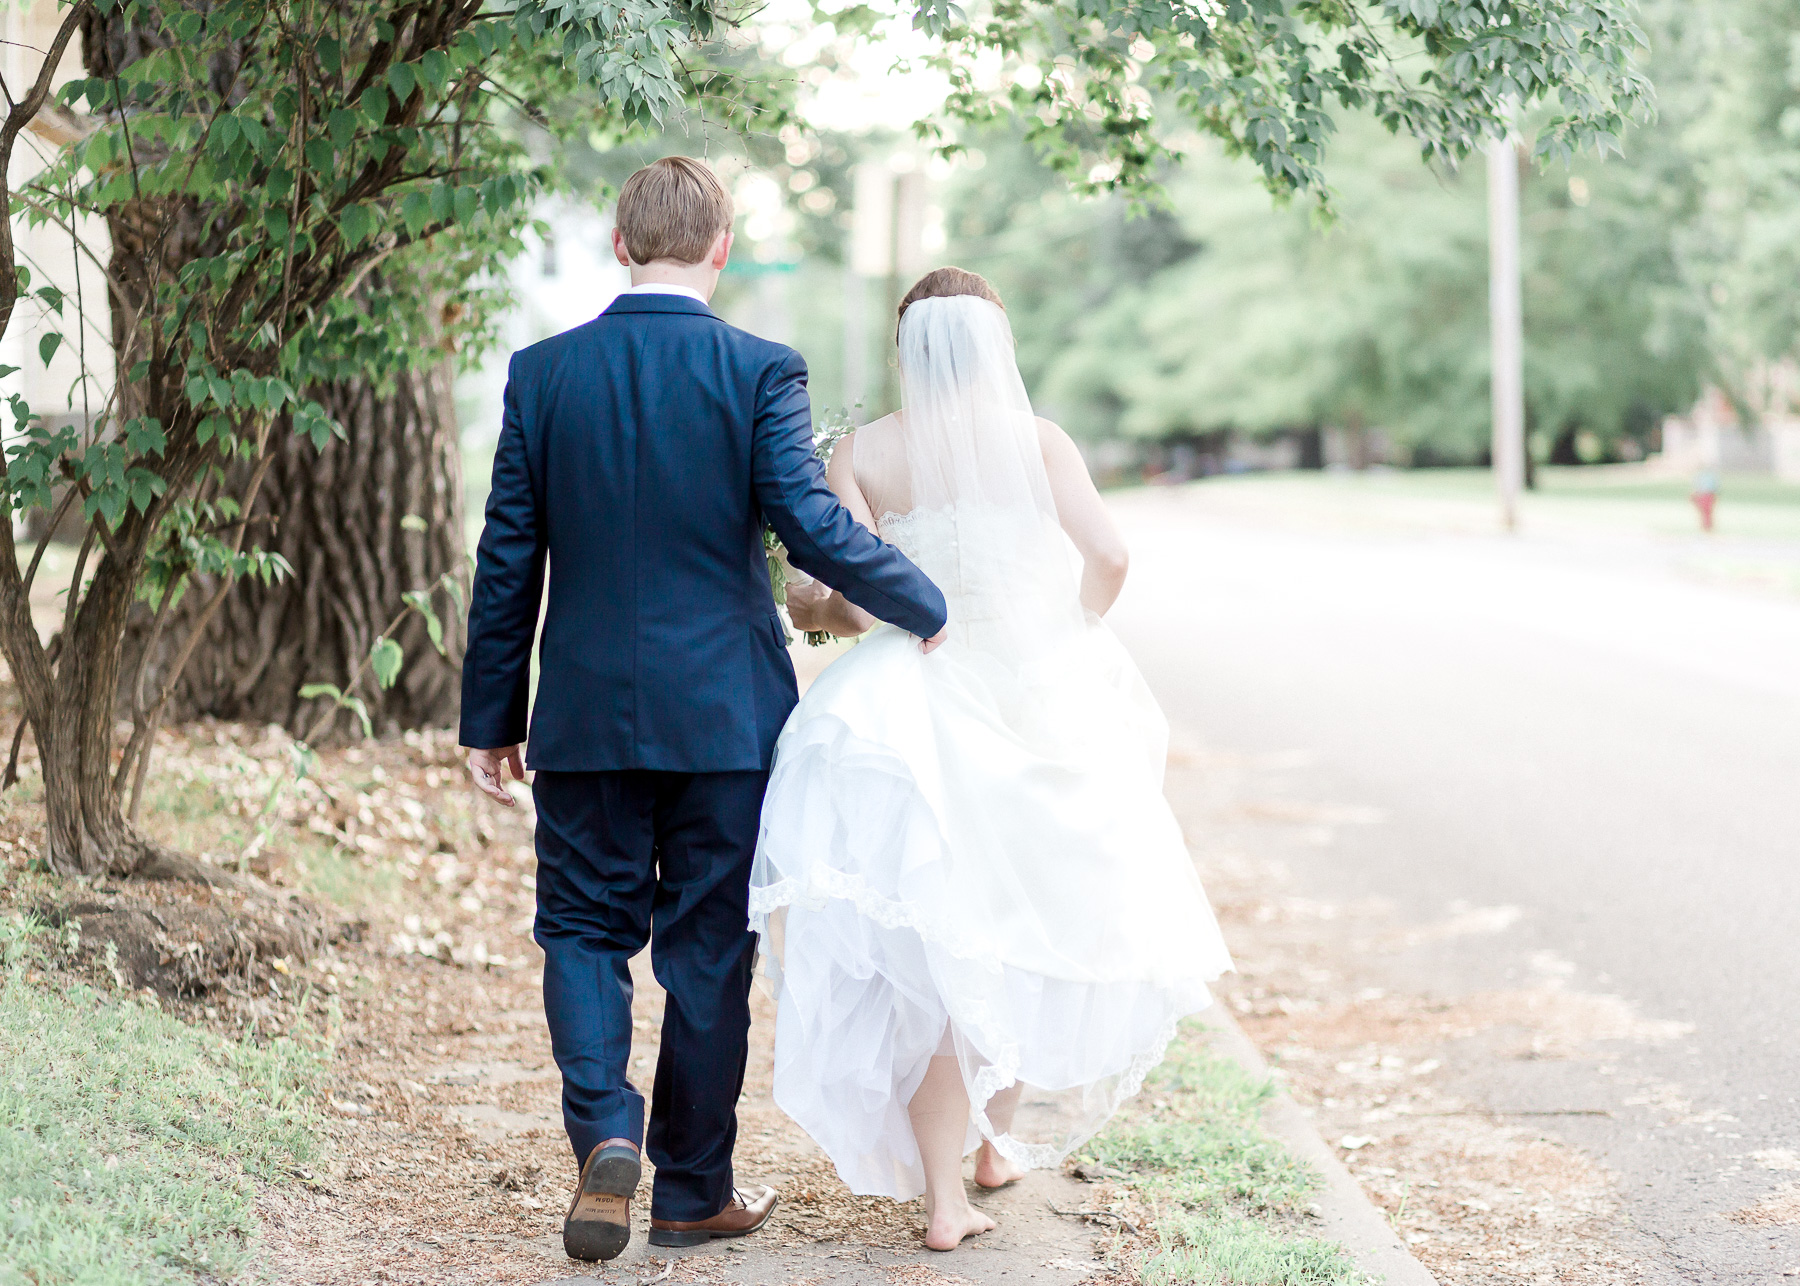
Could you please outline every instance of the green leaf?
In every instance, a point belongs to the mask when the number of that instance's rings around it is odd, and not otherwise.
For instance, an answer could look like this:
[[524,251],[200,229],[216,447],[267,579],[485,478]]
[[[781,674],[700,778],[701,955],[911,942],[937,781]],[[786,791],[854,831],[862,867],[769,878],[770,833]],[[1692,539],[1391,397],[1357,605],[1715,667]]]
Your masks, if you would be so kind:
[[416,73],[412,65],[405,63],[398,63],[391,66],[388,71],[387,80],[397,99],[403,103],[411,96],[416,84]]
[[318,401],[309,401],[295,411],[292,418],[294,432],[308,436],[316,450],[322,450],[334,435],[341,438],[346,436],[343,430],[328,414]]
[[353,247],[359,244],[369,236],[375,227],[375,218],[369,207],[358,202],[347,207],[340,213],[339,221],[346,243]]
[[391,688],[398,678],[404,663],[404,651],[398,642],[390,637],[378,640],[370,652],[370,665],[379,686],[384,690]]
[[132,468],[126,476],[126,487],[129,493],[130,503],[142,513],[147,511],[154,499],[166,491],[166,481],[159,476],[143,468]]
[[441,221],[449,219],[453,211],[454,199],[454,191],[450,185],[441,183],[432,187],[429,192],[429,203],[431,216],[434,220]]
[[124,427],[127,448],[133,455],[143,455],[153,452],[160,456],[164,454],[167,443],[166,435],[159,421],[153,417],[143,416],[127,421]]
[[64,298],[63,292],[51,285],[46,285],[38,289],[35,293],[50,308],[59,316],[61,315]]
[[240,136],[239,119],[233,115],[227,114],[218,118],[213,124],[208,139],[208,147],[220,156],[228,155]]
[[347,148],[354,139],[358,128],[358,119],[356,113],[340,107],[332,109],[328,117],[328,132],[334,145],[341,150]]
[[277,206],[271,206],[265,217],[264,224],[272,239],[277,242],[285,244],[290,230],[289,216],[285,210]]
[[473,219],[479,208],[479,194],[476,188],[463,186],[455,188],[453,202],[455,218],[458,223],[467,223]]
[[415,191],[408,194],[403,200],[401,206],[402,219],[410,235],[416,238],[431,221],[430,202],[426,192]]
[[377,126],[384,124],[389,111],[390,99],[387,90],[381,86],[372,84],[364,90],[360,100],[360,107],[362,112],[372,125]]
[[42,363],[47,367],[63,339],[62,334],[55,332],[50,332],[41,337],[38,346],[38,350]]
[[304,743],[296,741],[289,747],[293,762],[293,769],[296,779],[305,780],[316,771],[318,760],[317,753]]
[[450,60],[445,53],[437,49],[429,49],[421,57],[420,68],[425,82],[431,86],[433,90],[441,94],[446,86],[450,69]]
[[402,594],[403,601],[425,620],[431,642],[441,655],[445,653],[443,625],[432,604],[430,591],[416,590]]
[[338,702],[342,707],[350,710],[359,718],[365,737],[373,737],[372,722],[366,705],[360,698],[353,696],[345,696]]
[[365,736],[372,736],[372,725],[366,704],[359,698],[345,693],[335,685],[327,683],[315,683],[305,685],[299,689],[299,697],[304,700],[329,698],[336,707],[350,710],[361,723]]

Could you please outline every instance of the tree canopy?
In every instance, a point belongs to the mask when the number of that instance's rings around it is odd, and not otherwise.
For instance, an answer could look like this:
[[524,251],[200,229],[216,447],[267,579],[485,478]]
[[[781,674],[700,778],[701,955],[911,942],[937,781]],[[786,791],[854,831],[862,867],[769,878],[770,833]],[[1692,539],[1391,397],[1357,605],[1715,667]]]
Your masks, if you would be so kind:
[[[1420,167],[1376,119],[1345,114],[1329,170],[1336,220],[1323,230],[1301,210],[1273,210],[1250,186],[1250,165],[1211,140],[1191,139],[1186,164],[1165,170],[1169,206],[1132,222],[1121,205],[1072,202],[1021,142],[1025,129],[976,137],[988,164],[955,180],[951,193],[952,254],[995,276],[1014,305],[1022,363],[1047,412],[1088,433],[1175,434],[1233,427],[1248,431],[1361,423],[1387,431],[1401,459],[1477,462],[1488,440],[1485,186],[1480,167]],[[1704,7],[1657,0],[1642,13],[1660,119],[1631,133],[1625,154],[1522,168],[1526,400],[1535,456],[1555,460],[1626,458],[1647,446],[1660,417],[1690,408],[1703,383],[1718,382],[1748,413],[1793,411],[1768,401],[1800,349],[1800,310],[1792,286],[1800,266],[1800,16],[1772,0],[1726,0]],[[1516,118],[1530,138],[1548,108]]]
[[[1081,191],[1153,188],[1163,163],[1182,154],[1163,118],[1220,141],[1230,155],[1250,158],[1271,193],[1328,200],[1325,157],[1341,113],[1362,112],[1412,143],[1426,162],[1451,165],[1503,130],[1510,115],[1545,105],[1534,148],[1543,159],[1618,152],[1627,126],[1651,118],[1651,90],[1632,62],[1642,42],[1631,0],[1208,0],[1193,4],[1148,0],[999,0],[973,17],[953,0],[923,0],[917,23],[945,40],[938,62],[953,83],[948,116],[967,123],[1016,118],[1057,169]],[[983,72],[996,57],[1009,65],[997,84]]]

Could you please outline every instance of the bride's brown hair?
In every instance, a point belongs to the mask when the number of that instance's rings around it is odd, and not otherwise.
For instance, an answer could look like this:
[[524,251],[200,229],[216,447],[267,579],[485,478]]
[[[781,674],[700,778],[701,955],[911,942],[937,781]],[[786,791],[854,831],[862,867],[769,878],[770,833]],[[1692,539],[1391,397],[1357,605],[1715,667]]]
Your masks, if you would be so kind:
[[973,296],[987,300],[1004,310],[1005,306],[997,291],[979,274],[955,266],[945,266],[929,272],[911,287],[898,305],[896,328],[897,336],[899,322],[913,303],[927,298]]

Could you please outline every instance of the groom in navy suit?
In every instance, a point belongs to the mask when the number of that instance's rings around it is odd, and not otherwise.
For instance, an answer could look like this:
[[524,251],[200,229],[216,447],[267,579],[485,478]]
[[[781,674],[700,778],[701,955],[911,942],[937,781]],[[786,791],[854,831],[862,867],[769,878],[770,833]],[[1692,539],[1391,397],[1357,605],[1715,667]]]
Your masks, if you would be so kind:
[[[460,733],[477,786],[510,806],[502,765],[522,779],[534,642],[542,615],[540,677],[528,733],[537,817],[537,941],[545,953],[544,996],[554,1055],[563,1076],[565,1125],[581,1172],[563,1229],[565,1248],[576,1259],[610,1259],[626,1247],[641,1145],[656,1164],[650,1240],[675,1247],[755,1231],[774,1209],[775,1193],[734,1188],[735,1106],[745,1074],[754,938],[747,928],[748,880],[774,742],[798,695],[765,565],[762,524],[773,525],[794,564],[876,616],[918,636],[926,652],[943,640],[945,598],[914,565],[859,524],[829,491],[814,453],[805,365],[797,353],[725,325],[706,304],[731,251],[732,201],[701,162],[670,156],[631,176],[618,199],[614,246],[634,285],[594,320],[513,355],[470,611]],[[645,1101],[626,1076],[632,1035],[630,959],[649,943],[666,1002],[646,1136]]]

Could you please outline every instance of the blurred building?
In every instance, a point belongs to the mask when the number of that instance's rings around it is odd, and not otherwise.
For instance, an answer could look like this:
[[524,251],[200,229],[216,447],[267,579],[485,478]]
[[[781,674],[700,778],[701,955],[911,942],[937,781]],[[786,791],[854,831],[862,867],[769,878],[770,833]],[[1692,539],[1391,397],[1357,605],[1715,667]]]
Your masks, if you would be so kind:
[[1767,473],[1785,481],[1800,482],[1800,368],[1792,360],[1760,366],[1745,384],[1745,405],[1741,406],[1718,387],[1709,387],[1689,413],[1666,418],[1662,425],[1662,450],[1651,462],[1671,473],[1685,475],[1704,470],[1733,473]]
[[[103,414],[114,384],[110,314],[103,266],[110,261],[110,244],[103,220],[79,218],[73,226],[30,218],[31,195],[25,186],[51,164],[60,148],[81,138],[84,118],[57,105],[55,91],[15,144],[7,177],[13,195],[15,261],[30,273],[29,291],[20,295],[0,348],[0,363],[17,369],[0,381],[0,396],[19,393],[46,424],[88,426]],[[0,66],[9,87],[33,84],[63,16],[55,0],[33,0],[28,4],[0,7]],[[78,38],[68,44],[52,82],[57,89],[83,72]],[[41,357],[40,345],[52,332],[62,336],[47,364]],[[60,312],[36,292],[51,286],[63,296]],[[13,419],[5,416],[6,434],[11,435]]]
[[556,196],[544,202],[535,213],[546,231],[526,235],[527,251],[508,266],[507,281],[516,304],[498,323],[498,341],[477,367],[460,376],[456,387],[458,416],[465,442],[474,447],[489,446],[498,438],[507,367],[514,352],[593,319],[629,284],[629,271],[618,264],[611,247],[612,221],[607,213],[586,202]]

